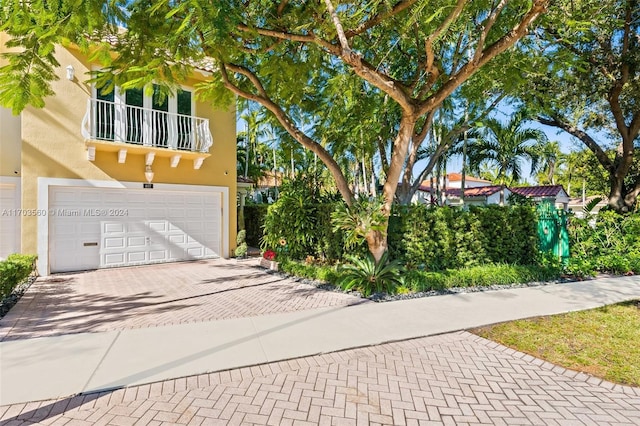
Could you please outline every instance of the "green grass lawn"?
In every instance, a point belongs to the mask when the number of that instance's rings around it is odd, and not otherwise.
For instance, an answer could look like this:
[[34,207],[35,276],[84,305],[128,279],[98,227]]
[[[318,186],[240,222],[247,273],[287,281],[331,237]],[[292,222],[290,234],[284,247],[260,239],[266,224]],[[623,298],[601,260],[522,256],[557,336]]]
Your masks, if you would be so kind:
[[472,330],[471,332],[504,345],[567,368],[584,372],[600,377],[612,382],[640,387],[640,301],[637,300],[590,310],[510,322]]

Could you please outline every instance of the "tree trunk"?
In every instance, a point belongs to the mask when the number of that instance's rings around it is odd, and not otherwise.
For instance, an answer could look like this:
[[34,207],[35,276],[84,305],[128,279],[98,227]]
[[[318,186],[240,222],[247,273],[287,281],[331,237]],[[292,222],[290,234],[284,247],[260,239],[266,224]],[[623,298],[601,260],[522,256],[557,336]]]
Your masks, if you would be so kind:
[[[369,231],[365,238],[367,242],[368,248],[374,259],[377,265],[379,263],[382,257],[386,251],[388,247],[386,232],[386,230],[384,235],[381,231]],[[388,230],[388,216],[384,228]]]
[[394,141],[392,153],[386,180],[382,192],[384,199],[383,212],[385,216],[385,220],[382,225],[382,229],[378,231],[369,231],[365,238],[370,252],[378,263],[387,249],[387,235],[390,213],[398,185],[398,181],[402,172],[405,160],[408,150],[408,146],[412,136],[416,118],[405,113],[402,118],[397,136]]
[[623,179],[612,174],[610,177],[610,191],[608,205],[617,212],[622,213],[632,212],[637,202],[637,198],[640,192],[640,188],[636,187],[635,189],[630,190],[625,187]]

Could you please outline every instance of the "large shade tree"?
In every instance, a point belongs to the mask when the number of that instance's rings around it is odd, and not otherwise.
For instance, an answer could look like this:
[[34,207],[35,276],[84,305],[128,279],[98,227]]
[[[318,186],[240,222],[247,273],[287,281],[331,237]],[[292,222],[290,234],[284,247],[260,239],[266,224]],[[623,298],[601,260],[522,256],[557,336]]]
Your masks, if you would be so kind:
[[[397,112],[391,124],[394,134],[383,192],[383,223],[365,233],[369,249],[377,261],[387,248],[386,231],[391,207],[412,140],[421,141],[428,132],[430,118],[442,103],[476,72],[523,37],[537,18],[545,12],[549,0],[379,0],[356,2],[320,0],[306,2],[215,0],[116,0],[108,2],[93,0],[61,0],[54,2],[25,2],[16,0],[3,2],[0,16],[1,28],[13,37],[12,45],[24,48],[22,52],[9,57],[10,64],[0,72],[0,102],[18,111],[28,103],[41,106],[56,64],[52,51],[55,43],[69,41],[77,43],[103,62],[104,68],[96,80],[96,84],[138,87],[160,80],[170,88],[180,82],[199,61],[210,61],[211,76],[200,88],[200,96],[218,103],[231,102],[235,95],[259,103],[271,112],[283,128],[300,144],[317,155],[330,171],[345,202],[351,207],[355,198],[342,169],[314,133],[300,126],[296,116],[316,117],[325,114],[344,114],[342,98],[344,91],[329,90],[338,77],[346,75],[364,91],[362,97],[383,97]],[[119,31],[117,25],[125,26],[127,31]]]
[[625,212],[633,209],[640,194],[640,174],[634,173],[640,163],[638,152],[640,145],[640,3],[636,0],[597,0],[565,1],[554,2],[536,35],[530,54],[537,59],[528,75],[530,83],[524,87],[523,98],[527,106],[537,113],[538,122],[566,132],[581,141],[607,172],[609,205],[618,212]]

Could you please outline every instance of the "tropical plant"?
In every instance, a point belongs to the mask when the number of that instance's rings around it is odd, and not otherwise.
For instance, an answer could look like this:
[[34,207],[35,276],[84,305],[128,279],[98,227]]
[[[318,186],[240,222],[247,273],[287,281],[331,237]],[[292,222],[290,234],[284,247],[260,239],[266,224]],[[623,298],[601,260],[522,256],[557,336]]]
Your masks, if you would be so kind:
[[[319,219],[325,215],[325,205],[334,203],[336,199],[335,194],[324,192],[320,186],[315,184],[315,176],[311,174],[298,174],[294,180],[285,180],[277,201],[269,206],[263,224],[264,233],[261,245],[264,248],[278,248],[280,255],[297,259],[304,259],[308,254],[322,256],[319,252],[319,245],[328,245],[320,243],[332,233],[326,222]],[[285,245],[280,244],[284,239]]]
[[497,167],[496,183],[509,185],[520,180],[523,176],[522,167],[523,160],[531,161],[531,171],[535,171],[539,159],[538,146],[548,141],[545,135],[541,130],[523,127],[526,120],[524,112],[516,112],[508,122],[504,123],[494,118],[486,119],[482,128],[470,131],[468,136],[472,139],[468,146],[469,165],[471,169],[479,174],[482,164]]
[[[373,236],[378,235],[382,238],[386,238],[386,216],[384,210],[384,206],[385,202],[383,197],[376,197],[369,199],[364,197],[357,200],[350,206],[343,203],[339,204],[331,217],[334,228],[334,231],[343,231],[345,244],[347,248],[351,248]],[[372,243],[368,241],[370,248]]]
[[352,290],[357,290],[367,297],[373,293],[383,293],[394,294],[397,287],[403,285],[403,277],[404,267],[396,260],[388,262],[388,252],[385,252],[377,263],[372,254],[367,254],[366,258],[349,257],[350,264],[343,265],[340,271],[343,277],[340,283],[341,288],[347,291]]
[[537,181],[539,185],[556,185],[556,178],[559,164],[563,161],[565,157],[561,150],[557,141],[548,141],[540,144],[537,148],[537,154],[539,158],[538,166],[536,171],[538,172]]

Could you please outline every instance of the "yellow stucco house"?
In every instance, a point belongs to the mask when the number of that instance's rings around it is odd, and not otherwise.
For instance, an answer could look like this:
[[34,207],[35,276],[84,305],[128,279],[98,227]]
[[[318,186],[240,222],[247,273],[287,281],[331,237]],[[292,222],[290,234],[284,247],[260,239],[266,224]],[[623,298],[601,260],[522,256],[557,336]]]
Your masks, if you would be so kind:
[[[178,93],[168,99],[149,94],[152,90],[118,90],[106,95],[88,83],[88,71],[94,68],[78,50],[58,46],[56,51],[58,80],[51,84],[56,95],[47,98],[44,109],[27,107],[18,118],[0,107],[0,259],[13,252],[38,254],[37,271],[41,274],[229,256],[235,245],[236,229],[236,119],[234,110],[217,110],[194,99],[193,86],[208,75],[206,69],[197,70]],[[0,51],[4,48],[7,37],[0,32]]]

